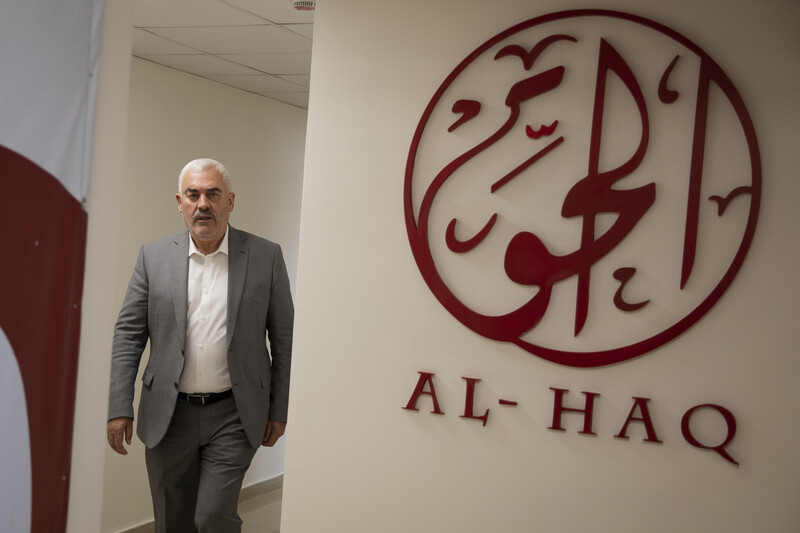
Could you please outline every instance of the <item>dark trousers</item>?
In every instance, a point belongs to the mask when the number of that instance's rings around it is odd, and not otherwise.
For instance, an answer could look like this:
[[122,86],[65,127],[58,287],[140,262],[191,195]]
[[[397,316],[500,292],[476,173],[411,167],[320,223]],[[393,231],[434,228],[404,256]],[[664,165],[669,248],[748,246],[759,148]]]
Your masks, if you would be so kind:
[[169,428],[163,440],[154,448],[146,450],[146,461],[154,509],[156,533],[240,533],[242,522],[238,514],[238,500],[244,476],[256,451],[250,444],[238,416],[235,399],[229,398],[206,406],[187,403],[179,399]]

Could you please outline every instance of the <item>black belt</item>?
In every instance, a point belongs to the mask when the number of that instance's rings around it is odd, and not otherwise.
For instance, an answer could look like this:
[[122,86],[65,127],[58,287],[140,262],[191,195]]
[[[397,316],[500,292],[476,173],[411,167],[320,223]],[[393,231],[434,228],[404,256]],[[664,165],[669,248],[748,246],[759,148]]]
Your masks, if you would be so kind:
[[177,393],[180,400],[184,400],[191,404],[202,405],[204,406],[213,403],[232,397],[232,389],[227,390],[219,393],[192,393],[190,394],[181,392]]

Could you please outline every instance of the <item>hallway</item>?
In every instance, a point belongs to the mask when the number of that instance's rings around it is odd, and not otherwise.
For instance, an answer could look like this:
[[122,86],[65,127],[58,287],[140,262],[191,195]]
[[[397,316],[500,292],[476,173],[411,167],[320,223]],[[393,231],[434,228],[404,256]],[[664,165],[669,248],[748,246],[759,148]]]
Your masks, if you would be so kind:
[[272,491],[262,494],[253,497],[240,503],[239,509],[239,513],[243,521],[242,533],[279,533],[280,525],[282,494],[282,487]]

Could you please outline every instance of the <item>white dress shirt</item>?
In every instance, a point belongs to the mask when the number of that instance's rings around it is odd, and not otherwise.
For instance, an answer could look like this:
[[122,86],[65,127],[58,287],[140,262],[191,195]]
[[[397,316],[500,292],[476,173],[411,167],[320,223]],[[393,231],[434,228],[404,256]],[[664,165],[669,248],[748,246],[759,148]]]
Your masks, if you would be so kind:
[[212,393],[224,391],[232,387],[227,361],[226,324],[227,320],[228,264],[228,229],[218,249],[207,256],[199,252],[190,236],[189,244],[188,300],[186,343],[184,368],[179,383],[179,391],[186,393]]

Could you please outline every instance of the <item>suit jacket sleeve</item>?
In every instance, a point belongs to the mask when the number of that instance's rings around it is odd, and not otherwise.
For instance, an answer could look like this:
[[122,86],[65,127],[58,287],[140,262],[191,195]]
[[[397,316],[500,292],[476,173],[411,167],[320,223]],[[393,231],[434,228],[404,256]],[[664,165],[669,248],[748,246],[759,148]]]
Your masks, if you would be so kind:
[[272,374],[270,388],[270,403],[269,420],[286,422],[288,409],[290,371],[293,333],[294,310],[287,271],[280,246],[278,246],[272,267],[272,281],[270,289],[270,302],[267,317],[267,330],[272,361]]
[[134,385],[141,357],[148,340],[148,305],[149,283],[145,264],[144,247],[141,247],[138,257],[115,328],[112,349],[111,371],[108,420],[119,417],[134,417],[133,401],[134,395]]

